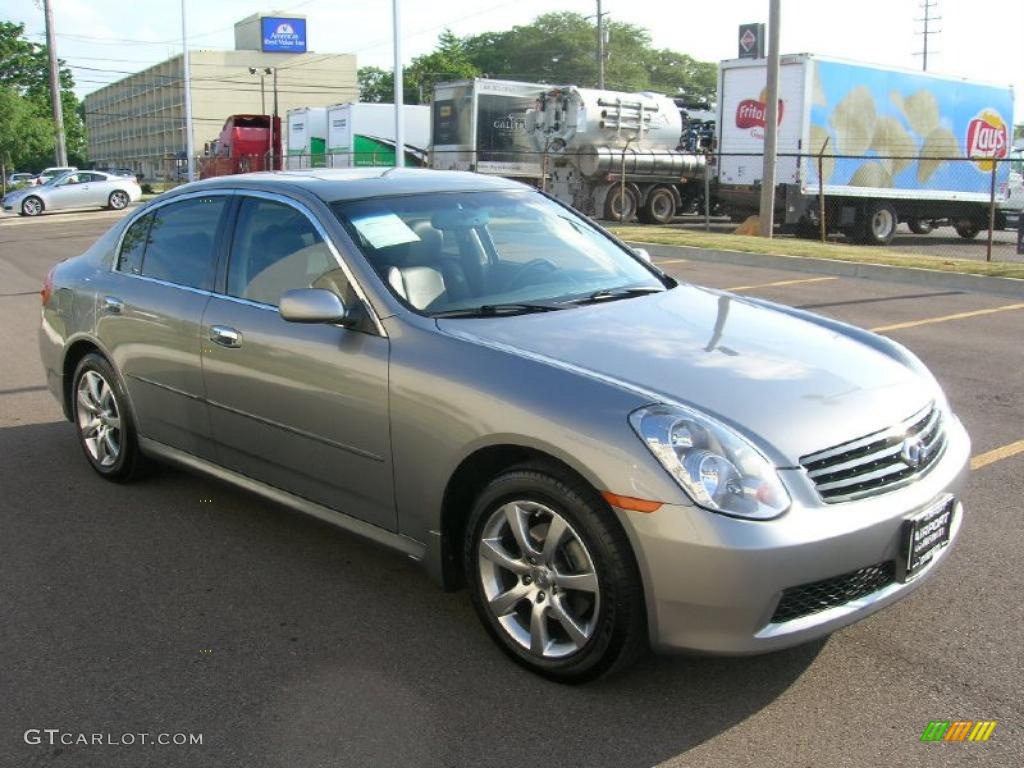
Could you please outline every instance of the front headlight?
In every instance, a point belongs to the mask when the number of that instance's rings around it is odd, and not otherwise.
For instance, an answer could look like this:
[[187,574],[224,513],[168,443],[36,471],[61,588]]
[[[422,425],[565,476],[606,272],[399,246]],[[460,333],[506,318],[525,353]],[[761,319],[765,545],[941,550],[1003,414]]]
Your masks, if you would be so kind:
[[709,510],[737,517],[762,520],[777,517],[787,510],[790,504],[790,497],[771,463],[744,438],[726,426],[694,410],[680,406],[659,404],[641,408],[629,415],[631,425],[653,454],[696,504]]

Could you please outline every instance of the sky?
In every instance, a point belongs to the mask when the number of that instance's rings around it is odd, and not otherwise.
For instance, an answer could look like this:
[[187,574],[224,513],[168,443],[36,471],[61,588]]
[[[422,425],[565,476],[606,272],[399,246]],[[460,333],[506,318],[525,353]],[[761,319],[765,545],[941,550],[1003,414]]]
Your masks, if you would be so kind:
[[[73,67],[79,96],[181,51],[181,0],[53,0],[59,54]],[[921,37],[917,34],[923,0],[782,0],[781,49],[783,53],[809,52],[880,64],[920,68]],[[255,12],[283,11],[304,14],[308,19],[308,42],[310,51],[356,53],[358,64],[392,67],[391,0],[278,0],[278,7],[252,0],[186,0],[191,48],[233,48],[233,23]],[[931,0],[937,4],[939,34],[931,38],[930,71],[1016,86],[1016,123],[1024,122],[1024,0]],[[668,48],[713,62],[736,55],[736,29],[740,23],[767,21],[769,0],[603,0],[604,9],[613,19],[647,28],[656,47]],[[443,28],[464,36],[524,24],[543,13],[558,10],[594,14],[595,0],[463,0],[402,0],[404,60],[431,50]],[[39,0],[2,0],[1,18],[26,23],[26,31],[42,41],[44,24]]]

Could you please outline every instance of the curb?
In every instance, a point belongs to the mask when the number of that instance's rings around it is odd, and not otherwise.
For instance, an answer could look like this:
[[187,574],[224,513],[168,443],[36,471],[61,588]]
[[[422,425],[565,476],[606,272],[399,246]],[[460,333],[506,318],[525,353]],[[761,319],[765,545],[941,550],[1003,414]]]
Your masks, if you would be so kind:
[[627,240],[627,245],[645,248],[654,257],[677,257],[695,261],[724,263],[733,265],[779,269],[790,271],[909,284],[922,287],[997,295],[1015,298],[1024,298],[1024,279],[975,275],[910,267],[900,267],[806,257],[776,255],[726,250],[712,250],[689,246],[666,245]]

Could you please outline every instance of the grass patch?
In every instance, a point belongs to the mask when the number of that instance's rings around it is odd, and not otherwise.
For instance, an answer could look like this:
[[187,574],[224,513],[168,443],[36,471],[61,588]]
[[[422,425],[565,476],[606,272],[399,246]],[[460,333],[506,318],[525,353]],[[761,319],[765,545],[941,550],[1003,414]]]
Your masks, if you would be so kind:
[[990,262],[906,253],[898,250],[836,243],[824,243],[793,238],[765,238],[729,234],[700,232],[653,226],[611,226],[610,230],[620,238],[635,242],[693,247],[712,250],[727,250],[785,256],[826,259],[860,263],[913,268],[987,276],[1010,277],[1024,279],[1024,262]]

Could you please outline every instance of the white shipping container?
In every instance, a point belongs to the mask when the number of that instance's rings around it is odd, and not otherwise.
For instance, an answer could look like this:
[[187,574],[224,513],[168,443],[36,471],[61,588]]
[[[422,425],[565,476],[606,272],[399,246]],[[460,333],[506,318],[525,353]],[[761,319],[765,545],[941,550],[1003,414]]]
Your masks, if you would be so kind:
[[[360,103],[346,103],[327,107],[327,148],[330,167],[394,165],[395,112],[392,104]],[[430,108],[426,106],[404,105],[403,110],[405,141],[407,147],[422,151],[426,151],[430,138]]]
[[327,107],[306,107],[290,110],[287,114],[287,148],[286,169],[296,169],[326,166],[327,130]]

